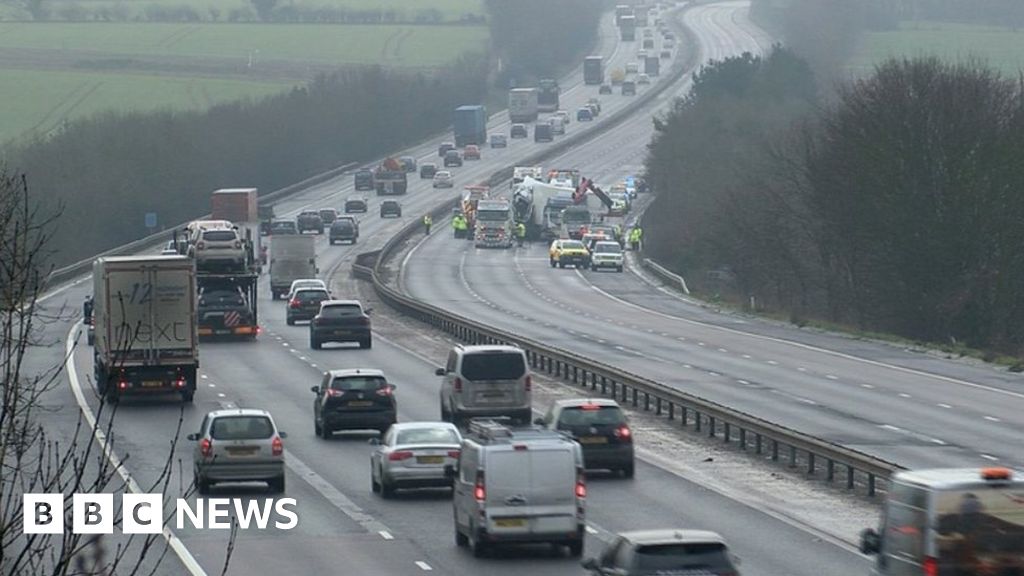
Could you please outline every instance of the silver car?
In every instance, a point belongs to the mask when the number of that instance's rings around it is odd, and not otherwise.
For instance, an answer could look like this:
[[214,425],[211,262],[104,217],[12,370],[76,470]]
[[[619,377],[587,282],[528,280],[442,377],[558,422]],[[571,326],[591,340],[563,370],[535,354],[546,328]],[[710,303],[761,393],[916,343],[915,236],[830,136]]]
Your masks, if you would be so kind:
[[397,489],[435,487],[451,487],[451,480],[445,477],[444,468],[457,462],[460,452],[461,436],[455,425],[445,422],[412,422],[393,424],[380,440],[370,439],[371,444],[377,444],[377,448],[371,455],[371,489],[385,498],[391,497]]
[[272,492],[282,493],[285,488],[285,462],[283,440],[287,435],[278,429],[269,412],[257,409],[228,409],[209,412],[204,419],[198,433],[189,434],[188,439],[196,443],[194,454],[194,476],[199,494],[207,494],[213,484],[223,482],[241,482],[262,481],[267,483]]

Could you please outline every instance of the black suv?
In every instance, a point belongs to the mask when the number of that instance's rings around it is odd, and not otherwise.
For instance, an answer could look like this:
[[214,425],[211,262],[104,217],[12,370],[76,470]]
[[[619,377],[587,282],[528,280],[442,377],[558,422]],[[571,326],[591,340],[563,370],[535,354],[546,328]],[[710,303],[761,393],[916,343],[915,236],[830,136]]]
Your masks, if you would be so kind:
[[287,325],[293,325],[298,321],[309,321],[319,312],[321,302],[331,299],[327,290],[315,289],[298,289],[293,297],[289,302],[286,314],[286,321]]
[[320,385],[311,387],[316,396],[313,407],[315,433],[325,439],[330,439],[335,431],[372,429],[377,430],[383,435],[391,425],[397,422],[397,407],[394,395],[395,386],[389,383],[381,371],[372,369],[342,369],[325,372]]
[[253,327],[252,312],[248,305],[245,295],[240,288],[229,283],[217,284],[210,288],[205,288],[200,292],[197,307],[198,333],[200,337],[235,336],[245,335],[254,338],[256,334],[249,329],[240,333],[239,329]]
[[329,225],[333,223],[338,217],[338,210],[331,208],[324,209],[320,209],[319,212],[320,217],[324,225]]
[[455,150],[456,148],[455,144],[450,142],[445,142],[440,144],[438,150],[438,157],[444,157],[447,153],[447,152],[451,150]]
[[360,302],[353,300],[328,300],[322,302],[319,312],[310,322],[310,345],[313,350],[321,350],[322,344],[332,342],[357,342],[360,348],[372,348],[372,336],[370,319],[368,315],[370,309],[364,310]]
[[433,163],[424,163],[420,165],[419,175],[421,179],[431,179],[436,174],[437,170],[437,165]]
[[341,217],[332,224],[329,233],[329,242],[332,246],[337,242],[349,242],[354,245],[357,242],[359,233],[358,225],[352,218]]
[[450,167],[454,166],[459,167],[463,166],[463,160],[462,156],[458,151],[453,149],[448,151],[445,153],[443,163],[444,167]]
[[402,208],[398,201],[392,200],[385,200],[381,202],[380,209],[380,217],[384,218],[389,216],[402,217]]
[[374,175],[372,171],[368,169],[363,169],[356,172],[354,176],[354,182],[355,190],[359,191],[364,190],[374,190],[375,185],[374,180]]
[[368,204],[367,199],[363,196],[355,195],[357,196],[352,196],[347,199],[344,205],[345,214],[357,212],[364,213],[368,211]]
[[296,219],[297,230],[299,234],[301,234],[309,230],[317,231],[317,234],[323,234],[324,230],[324,224],[318,211],[304,211],[299,214]]
[[621,472],[627,478],[633,478],[635,466],[632,432],[624,413],[621,408],[614,400],[601,398],[589,399],[577,399],[557,400],[551,405],[543,418],[537,419],[535,423],[550,429],[558,430],[568,434],[581,445],[585,468],[590,469],[604,469]]

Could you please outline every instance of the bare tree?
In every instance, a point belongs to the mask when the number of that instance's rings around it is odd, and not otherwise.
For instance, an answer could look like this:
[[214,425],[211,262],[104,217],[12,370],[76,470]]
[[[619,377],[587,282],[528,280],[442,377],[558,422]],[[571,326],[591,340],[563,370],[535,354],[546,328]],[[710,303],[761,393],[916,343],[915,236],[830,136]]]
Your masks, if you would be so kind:
[[[54,431],[45,424],[48,413],[43,401],[62,383],[64,360],[41,372],[27,367],[26,360],[34,349],[60,343],[46,340],[44,327],[69,320],[78,312],[59,307],[56,311],[45,310],[39,299],[46,285],[51,234],[60,214],[33,206],[24,176],[14,176],[0,167],[0,374],[0,573],[7,575],[90,575],[151,573],[169,550],[161,534],[117,537],[73,534],[67,525],[63,534],[23,534],[22,494],[31,493],[64,494],[66,511],[70,509],[72,493],[128,492],[131,488],[122,473],[106,455],[112,444],[115,410],[104,415],[105,406],[101,401],[95,420],[79,415],[73,431]],[[168,494],[174,451],[184,417],[181,412],[163,469],[150,485],[141,487],[141,491]],[[122,511],[116,510],[115,518],[120,519]],[[192,486],[183,490],[187,496]]]

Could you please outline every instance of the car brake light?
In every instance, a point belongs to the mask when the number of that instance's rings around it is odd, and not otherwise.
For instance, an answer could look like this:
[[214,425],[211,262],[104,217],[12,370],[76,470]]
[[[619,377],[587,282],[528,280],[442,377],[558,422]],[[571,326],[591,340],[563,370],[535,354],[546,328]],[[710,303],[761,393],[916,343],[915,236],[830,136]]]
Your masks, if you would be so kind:
[[586,411],[591,411],[600,410],[600,406],[595,404],[585,404],[581,406],[580,405],[580,409]]
[[615,429],[614,434],[620,441],[625,442],[631,442],[631,430],[627,425],[623,425]]
[[447,452],[447,456],[454,459],[458,459],[460,456],[460,451],[458,450],[452,450]]
[[453,386],[453,390],[457,393],[461,393],[462,391],[462,383],[461,378],[456,377],[454,381]]
[[179,376],[176,381],[176,386],[179,388],[183,388],[186,386],[187,382],[185,378],[179,375]]
[[477,502],[482,502],[486,500],[486,491],[484,479],[484,475],[483,471],[478,471],[474,488],[474,497]]
[[385,396],[385,397],[393,395],[393,387],[389,385],[379,389],[375,393],[380,396]]
[[938,564],[936,558],[928,556],[927,558],[926,556],[922,565],[923,571],[925,576],[938,576],[939,572],[938,568]]
[[283,453],[283,440],[279,437],[275,436],[272,442],[272,456],[281,456]]
[[289,306],[292,308],[299,308],[301,307],[301,303],[299,299],[298,298],[294,298],[289,302]]
[[413,452],[409,451],[396,451],[391,453],[390,453],[388,457],[389,461],[400,461],[408,459],[414,456]]
[[326,391],[326,396],[331,397],[338,397],[342,396],[344,392],[340,390],[337,390],[332,388],[328,388]]
[[200,452],[203,457],[210,457],[212,454],[212,443],[209,439],[203,438],[200,443]]
[[525,379],[524,388],[526,392],[530,392],[532,389],[532,377],[528,374]]
[[577,479],[575,489],[575,494],[576,498],[580,499],[584,499],[587,495],[587,491],[585,482],[585,478],[582,471],[577,471]]
[[119,390],[124,390],[128,388],[128,383],[126,379],[125,381],[123,374],[122,374],[120,380],[119,378],[118,386]]

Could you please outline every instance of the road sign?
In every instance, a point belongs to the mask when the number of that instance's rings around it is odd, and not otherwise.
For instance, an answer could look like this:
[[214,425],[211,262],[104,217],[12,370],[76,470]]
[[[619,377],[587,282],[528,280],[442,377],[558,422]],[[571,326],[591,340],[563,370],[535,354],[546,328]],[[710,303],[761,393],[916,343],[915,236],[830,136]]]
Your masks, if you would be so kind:
[[145,214],[145,226],[150,229],[156,228],[157,224],[157,214],[152,212]]

